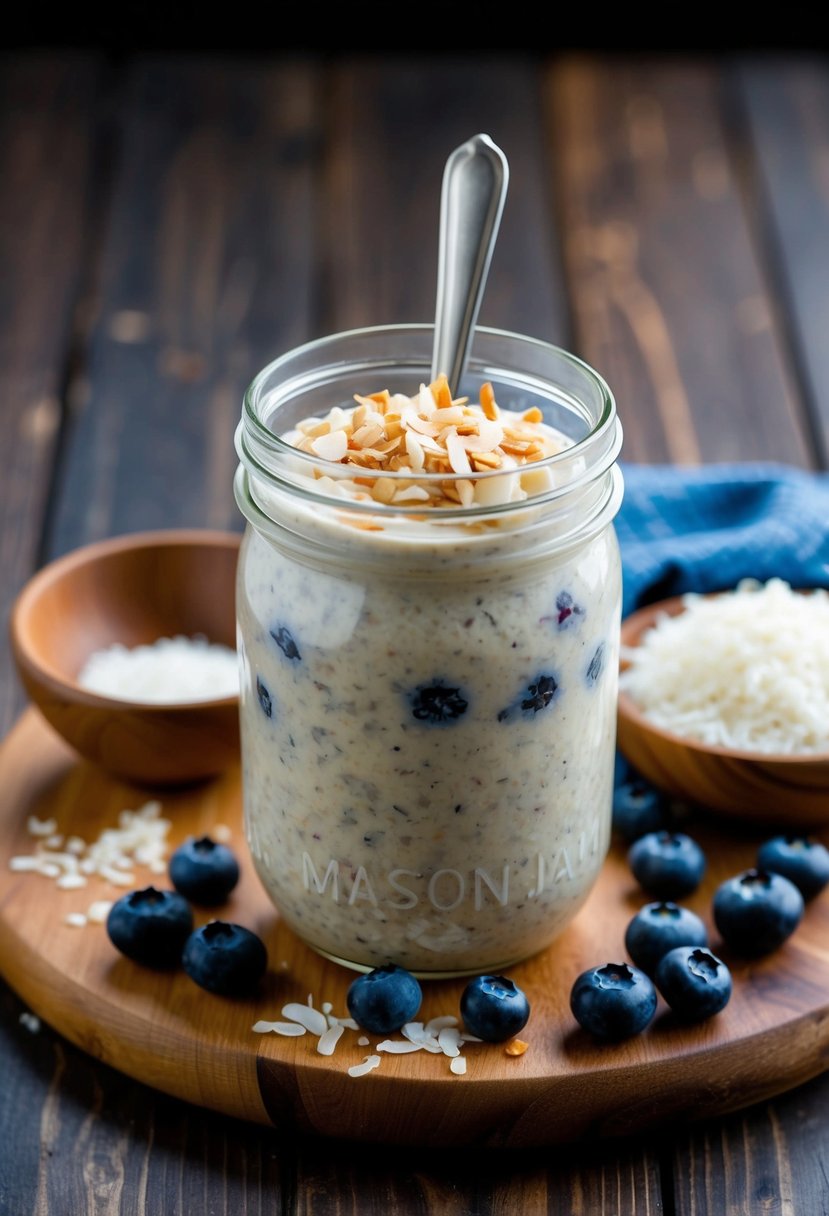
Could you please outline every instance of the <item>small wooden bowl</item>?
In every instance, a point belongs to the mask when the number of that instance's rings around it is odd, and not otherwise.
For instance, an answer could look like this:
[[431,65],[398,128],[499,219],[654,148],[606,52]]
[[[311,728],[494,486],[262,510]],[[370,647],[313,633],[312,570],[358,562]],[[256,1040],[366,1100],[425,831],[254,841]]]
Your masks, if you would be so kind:
[[[806,830],[829,824],[829,753],[797,757],[781,754],[764,754],[714,746],[669,732],[651,723],[626,692],[619,690],[616,740],[620,751],[644,778],[678,799],[747,821],[753,821],[786,830]],[[633,613],[622,622],[621,636],[622,648],[635,647],[661,614],[676,615],[684,610],[681,596],[658,602]],[[622,671],[628,665],[622,658]]]
[[142,785],[179,785],[215,776],[239,757],[238,695],[188,703],[158,704],[118,699],[90,692],[75,681],[90,654],[119,642],[130,648],[162,637],[203,635],[211,642],[236,648],[235,577],[241,536],[231,533],[194,529],[139,533],[108,539],[74,551],[41,569],[24,587],[14,603],[10,619],[11,649],[23,687],[48,722],[79,754],[118,778]]

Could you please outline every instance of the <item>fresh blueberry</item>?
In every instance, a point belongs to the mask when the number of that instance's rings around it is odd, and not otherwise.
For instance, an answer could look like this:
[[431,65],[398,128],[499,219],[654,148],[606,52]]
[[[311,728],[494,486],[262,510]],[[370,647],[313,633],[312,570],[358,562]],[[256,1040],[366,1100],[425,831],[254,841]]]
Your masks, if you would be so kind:
[[182,954],[182,964],[186,973],[196,984],[214,994],[226,996],[244,996],[253,994],[266,971],[268,960],[266,948],[262,940],[252,931],[237,924],[216,920],[195,929],[187,939]]
[[261,707],[266,717],[271,718],[273,711],[273,704],[271,694],[262,680],[257,675],[256,684],[256,692]]
[[374,1034],[389,1034],[400,1030],[403,1025],[414,1019],[421,1006],[422,992],[419,982],[409,971],[395,964],[387,964],[359,976],[353,980],[347,992],[347,1006],[352,1017],[360,1027]]
[[655,984],[674,1014],[686,1021],[699,1021],[719,1013],[729,1001],[733,988],[731,973],[726,964],[706,949],[689,944],[676,947],[663,956],[656,969]]
[[715,924],[726,944],[737,953],[746,957],[759,957],[775,950],[792,934],[801,921],[804,911],[804,898],[795,884],[783,874],[752,868],[723,881],[715,892],[712,905]]
[[605,656],[605,647],[604,643],[600,643],[593,654],[588,664],[585,675],[588,685],[592,685],[596,684],[604,668]]
[[679,946],[708,946],[708,934],[706,926],[700,917],[690,909],[669,901],[646,903],[629,922],[625,934],[625,946],[633,962],[652,977],[661,958],[670,951]]
[[168,868],[170,878],[177,891],[191,901],[204,906],[213,906],[223,903],[239,881],[240,873],[239,864],[232,850],[225,845],[214,841],[208,835],[198,838],[188,838],[171,856]]
[[298,647],[291,633],[287,627],[280,626],[270,631],[271,636],[285,656],[287,658],[292,661],[301,661],[301,656]]
[[757,868],[782,874],[796,885],[807,902],[822,892],[829,882],[829,850],[822,843],[801,835],[780,835],[772,838],[762,843],[757,853]]
[[612,812],[612,827],[625,841],[632,842],[647,834],[666,828],[670,819],[668,799],[663,793],[641,777],[616,784],[613,795]]
[[563,591],[556,598],[556,619],[557,625],[560,630],[568,629],[574,626],[580,617],[584,616],[584,609],[576,603],[569,592]]
[[460,687],[451,687],[438,682],[431,685],[420,685],[411,696],[412,715],[419,721],[435,725],[448,723],[456,720],[464,714],[468,707],[468,702]]
[[461,994],[460,1009],[464,1024],[469,1033],[487,1042],[502,1042],[516,1035],[528,1022],[530,1014],[530,1006],[524,991],[509,978],[493,975],[481,975],[469,980]]
[[654,983],[642,970],[624,963],[609,963],[584,971],[575,981],[570,992],[570,1009],[580,1026],[598,1039],[609,1042],[621,1040],[642,1032],[652,1020],[657,1006],[657,993]]
[[668,900],[678,900],[696,890],[706,870],[705,854],[699,844],[686,834],[667,830],[659,830],[647,833],[634,841],[628,852],[628,860],[632,873],[642,887],[657,899]]
[[161,890],[151,887],[129,892],[119,898],[112,906],[108,914],[106,928],[111,941],[120,952],[134,961],[146,966],[163,970],[180,965],[183,946],[193,928],[193,914],[189,902],[177,891]]

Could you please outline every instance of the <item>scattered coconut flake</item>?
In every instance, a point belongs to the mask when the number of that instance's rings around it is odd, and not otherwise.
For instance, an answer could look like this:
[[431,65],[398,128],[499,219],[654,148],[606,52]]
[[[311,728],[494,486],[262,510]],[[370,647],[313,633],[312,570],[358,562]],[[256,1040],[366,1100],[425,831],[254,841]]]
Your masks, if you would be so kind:
[[365,1046],[369,1045],[370,1040],[366,1035],[362,1035],[358,1038],[357,1042],[359,1046]]
[[418,1043],[408,1040],[392,1040],[386,1039],[377,1044],[376,1050],[386,1052],[392,1054],[406,1054],[425,1049],[425,1043]]
[[255,1023],[252,1028],[254,1032],[262,1034],[271,1032],[288,1037],[297,1037],[306,1034],[306,1027],[296,1022],[288,1022],[260,1020]]
[[332,1055],[340,1038],[344,1032],[344,1028],[340,1025],[334,1025],[328,1027],[320,1037],[317,1046],[317,1050],[319,1054],[328,1056]]
[[71,927],[84,927],[87,923],[87,918],[85,914],[81,913],[67,913],[63,919],[65,924]]
[[322,1013],[327,1016],[331,1014],[333,1010],[333,1006],[331,1002],[326,1001],[322,1003],[321,1008]]
[[372,1054],[366,1057],[362,1063],[349,1067],[347,1071],[349,1076],[358,1077],[365,1075],[380,1066],[381,1060],[381,1056]]
[[214,825],[210,835],[217,843],[228,843],[232,840],[233,834],[231,829],[227,824],[219,823]]
[[451,1072],[456,1075],[465,1075],[467,1071],[467,1061],[464,1056],[458,1055],[450,1060],[449,1068]]
[[104,923],[107,919],[110,911],[113,905],[113,901],[109,900],[97,900],[90,905],[86,913],[88,921],[94,923]]
[[445,1055],[452,1057],[458,1056],[460,1053],[459,1045],[461,1040],[460,1032],[455,1027],[443,1027],[438,1034],[438,1042],[441,1049]]
[[449,1027],[453,1027],[458,1025],[458,1018],[453,1015],[440,1015],[430,1019],[425,1025],[424,1030],[431,1035],[436,1035],[443,1029]]
[[27,820],[27,829],[30,835],[37,837],[51,837],[57,832],[57,823],[55,819],[41,820],[32,814]]
[[285,1005],[281,1011],[283,1017],[297,1022],[307,1030],[319,1036],[323,1035],[329,1027],[325,1016],[318,1010],[309,1005],[292,1002]]
[[46,839],[45,844],[48,848],[57,850],[61,848],[63,844],[63,837],[59,834],[55,834]]
[[77,889],[86,886],[88,881],[87,877],[79,873],[76,872],[72,873],[63,873],[57,880],[56,885],[61,889]]
[[41,1020],[34,1014],[28,1011],[23,1011],[19,1016],[19,1023],[30,1032],[34,1034],[39,1032],[41,1028]]

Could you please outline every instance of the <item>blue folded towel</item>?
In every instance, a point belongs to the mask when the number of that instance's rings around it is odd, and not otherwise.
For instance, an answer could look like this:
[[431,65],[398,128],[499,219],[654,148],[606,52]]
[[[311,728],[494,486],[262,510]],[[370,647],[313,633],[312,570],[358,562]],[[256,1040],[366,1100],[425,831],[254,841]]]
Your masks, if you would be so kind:
[[772,463],[725,464],[689,467],[621,464],[626,493],[615,523],[622,554],[624,586],[623,616],[651,602],[690,591],[704,592],[730,589],[742,578],[781,578],[795,587],[829,586],[829,475]]

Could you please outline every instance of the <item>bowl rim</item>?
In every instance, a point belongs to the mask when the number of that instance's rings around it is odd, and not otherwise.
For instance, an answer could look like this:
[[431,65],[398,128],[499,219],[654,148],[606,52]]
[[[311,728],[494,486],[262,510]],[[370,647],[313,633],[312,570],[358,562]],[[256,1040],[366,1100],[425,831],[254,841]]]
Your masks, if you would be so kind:
[[[702,740],[680,735],[652,722],[636,704],[627,692],[619,688],[617,698],[617,713],[638,730],[659,738],[667,743],[702,756],[711,756],[764,767],[781,766],[793,768],[829,764],[829,751],[795,754],[742,749],[706,743]],[[623,652],[638,646],[641,637],[661,615],[676,616],[685,611],[687,592],[641,606],[628,614],[620,623],[621,647],[619,667],[621,674],[630,664]],[[713,598],[733,593],[728,590],[691,594]],[[806,595],[811,588],[794,589]],[[631,641],[629,635],[635,636],[635,641]]]
[[244,535],[230,530],[183,527],[139,531],[103,538],[75,548],[45,564],[26,581],[14,599],[9,616],[8,632],[13,656],[22,673],[42,684],[52,694],[59,697],[70,695],[74,703],[101,710],[122,711],[159,716],[238,707],[240,697],[238,693],[218,698],[168,702],[145,702],[109,696],[91,691],[42,662],[41,658],[24,642],[21,624],[44,589],[73,570],[105,557],[125,551],[169,547],[239,548]]

